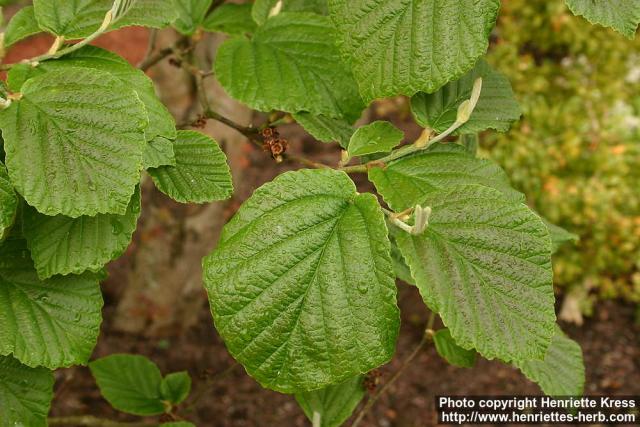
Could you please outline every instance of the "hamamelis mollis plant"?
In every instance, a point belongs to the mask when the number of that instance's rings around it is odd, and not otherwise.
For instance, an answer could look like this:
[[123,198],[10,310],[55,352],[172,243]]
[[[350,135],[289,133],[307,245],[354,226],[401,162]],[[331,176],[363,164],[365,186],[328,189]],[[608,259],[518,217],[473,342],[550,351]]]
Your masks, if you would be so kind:
[[[472,367],[477,355],[515,365],[549,396],[581,395],[585,378],[581,349],[556,326],[551,263],[552,251],[574,236],[546,222],[529,208],[498,165],[476,156],[477,133],[490,129],[503,132],[522,115],[507,79],[483,59],[499,10],[499,0],[258,0],[247,5],[204,0],[35,0],[12,17],[2,32],[2,52],[26,37],[46,31],[56,38],[48,53],[17,63],[0,65],[8,72],[0,93],[2,142],[0,177],[0,426],[46,426],[56,369],[88,363],[98,337],[103,303],[99,285],[106,263],[125,252],[141,210],[140,177],[149,175],[159,190],[181,203],[205,203],[230,198],[234,189],[224,153],[213,139],[197,131],[181,130],[157,96],[153,82],[142,72],[168,57],[191,74],[201,92],[202,114],[193,124],[209,119],[223,122],[270,150],[273,159],[298,161],[309,168],[285,173],[256,190],[224,228],[216,249],[203,260],[204,278],[215,326],[234,358],[265,388],[294,395],[314,426],[340,426],[350,417],[373,380],[364,376],[392,359],[399,331],[396,278],[416,286],[431,316],[419,347],[432,342],[441,356],[455,366]],[[185,426],[177,407],[188,397],[191,380],[185,372],[163,376],[153,363],[139,356],[114,355],[89,363],[103,396],[117,409],[137,415],[162,414]],[[175,45],[153,51],[137,69],[115,54],[89,44],[101,34],[133,24],[157,29],[172,26],[183,35]],[[633,38],[640,16],[640,1],[566,0],[571,11]],[[320,142],[339,144],[343,156],[334,166],[288,155],[276,125],[290,117]],[[403,132],[385,120],[353,127],[372,101],[397,96],[408,96],[415,121],[424,129],[417,141],[406,141]],[[216,78],[230,96],[274,118],[260,129],[236,124],[213,110],[204,91],[206,78]],[[220,45],[212,69],[203,69],[190,54],[204,32],[222,32],[230,36]],[[365,173],[378,193],[359,193],[351,176]],[[357,425],[385,387],[371,396],[352,425]]]

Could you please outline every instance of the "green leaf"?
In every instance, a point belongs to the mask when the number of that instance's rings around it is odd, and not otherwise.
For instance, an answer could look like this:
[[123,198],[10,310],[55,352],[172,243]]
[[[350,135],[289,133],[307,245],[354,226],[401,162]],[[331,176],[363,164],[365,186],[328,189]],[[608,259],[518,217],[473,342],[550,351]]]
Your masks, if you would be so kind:
[[47,426],[47,417],[53,396],[54,377],[52,372],[45,368],[31,368],[23,365],[17,360],[10,356],[0,356],[0,409],[0,427],[15,427],[19,426],[42,427]]
[[452,144],[437,144],[426,150],[389,162],[384,168],[378,167],[371,168],[368,173],[369,179],[375,184],[376,188],[390,207],[398,212],[414,206],[422,199],[424,195],[434,190],[439,190],[460,184],[481,184],[499,190],[512,200],[524,201],[524,196],[511,187],[507,175],[499,166],[489,160],[479,159],[470,155],[463,147]]
[[22,86],[22,100],[13,102],[9,108],[0,112],[0,124],[5,142],[6,164],[11,179],[18,192],[41,213],[52,216],[59,214],[74,217],[104,213],[124,214],[140,178],[144,140],[144,129],[148,123],[144,107],[134,92],[108,73],[85,68],[67,67],[32,78]]
[[470,70],[476,62],[487,50],[489,35],[494,25],[500,4],[498,0],[328,0],[330,14],[337,26],[342,48],[352,63],[353,71],[360,88],[360,92],[366,101],[399,95],[411,96],[420,91],[431,93]]
[[37,23],[34,13],[34,8],[31,6],[26,6],[19,10],[11,19],[7,25],[5,32],[5,38],[4,40],[5,48],[8,48],[19,41],[36,34],[42,32]]
[[101,320],[101,310],[103,303],[99,285],[101,275],[89,273],[78,276],[73,275],[64,277],[58,276],[43,281],[39,279],[28,252],[26,242],[9,238],[0,248],[0,332],[0,355],[7,355],[11,353],[24,364],[32,367],[43,366],[52,369],[86,363],[97,341]]
[[265,387],[284,392],[296,392],[319,388],[340,382],[386,363],[393,356],[399,325],[399,316],[387,231],[381,210],[373,194],[357,194],[355,186],[345,173],[331,170],[303,170],[284,174],[258,189],[225,227],[217,249],[204,260],[205,282],[215,323],[231,354],[244,365],[248,373]]
[[342,148],[347,148],[350,139],[355,131],[349,122],[343,119],[337,118],[331,118],[321,115],[314,115],[306,112],[292,113],[293,118],[312,136],[322,142],[338,142]]
[[362,384],[363,380],[363,376],[359,375],[342,383],[317,390],[306,392],[302,392],[295,395],[296,400],[305,413],[309,420],[313,420],[314,412],[320,415],[320,423],[317,427],[340,427],[350,417],[357,406],[364,396],[365,392]]
[[[107,13],[113,5],[113,0],[34,0],[35,15],[40,27],[44,30],[58,36],[63,36],[67,39],[75,39],[84,38],[95,32],[101,25]],[[172,23],[178,17],[172,0],[134,0],[133,4],[129,10],[109,27],[110,30],[131,26],[141,26],[155,28],[163,28]]]
[[334,117],[343,117],[354,120],[360,116],[363,106],[350,70],[343,64],[334,39],[335,29],[329,18],[311,13],[301,13],[283,12],[267,21],[264,25],[259,27],[251,40],[239,37],[228,40],[220,46],[215,64],[216,74],[221,84],[229,95],[255,109],[262,111],[280,110],[293,113],[303,111]]
[[191,388],[191,379],[189,375],[186,371],[181,372],[177,372],[169,374],[164,377],[160,385],[160,390],[162,398],[176,405],[184,401],[189,395]]
[[389,122],[385,121],[376,121],[372,123],[361,127],[357,129],[351,138],[348,147],[348,152],[350,156],[359,156],[377,153],[385,153],[389,152],[402,141],[404,137],[404,133]]
[[23,220],[23,232],[26,239],[40,279],[45,279],[57,274],[66,275],[71,273],[78,274],[88,270],[94,272],[100,271],[106,263],[122,255],[130,243],[132,235],[135,230],[141,207],[139,187],[134,194],[124,215],[102,214],[72,218],[61,215],[53,216],[42,215],[32,208],[25,209]]
[[[311,12],[323,15],[328,14],[326,0],[284,0],[281,5],[281,12]],[[260,25],[264,24],[269,17],[270,12],[272,11],[278,2],[278,0],[255,0],[251,13],[255,21]]]
[[395,239],[391,238],[391,255],[394,271],[397,278],[403,281],[408,284],[415,286],[415,281],[412,276],[410,270],[405,261],[404,257],[397,246]]
[[164,166],[148,171],[158,189],[176,201],[184,203],[203,203],[227,199],[232,195],[233,189],[230,171],[226,161],[226,157],[215,141],[206,135],[193,131],[179,131],[174,147],[176,166]]
[[173,145],[173,141],[162,137],[156,137],[148,142],[143,153],[143,166],[145,169],[156,168],[163,166],[176,166],[176,159]]
[[552,253],[556,253],[562,245],[571,241],[576,242],[579,240],[579,236],[575,234],[568,231],[561,227],[551,223],[543,217],[542,219],[549,231],[551,237],[552,243]]
[[474,83],[477,78],[482,78],[482,87],[479,100],[470,117],[469,121],[456,130],[453,134],[465,134],[476,133],[490,128],[502,132],[507,131],[512,123],[520,118],[521,110],[514,96],[510,83],[504,75],[492,69],[484,60],[480,60],[473,69],[457,80],[449,83],[431,95],[421,92],[413,96],[411,100],[411,108],[417,122],[424,127],[430,127],[439,133],[443,132],[455,122],[458,108],[462,103],[470,98]]
[[593,0],[565,0],[568,7],[574,15],[582,16],[593,24],[599,24],[606,27],[610,27],[630,39],[634,39],[640,19],[640,0],[611,0],[607,1]]
[[507,198],[497,190],[478,185],[450,186],[452,187],[426,195],[419,205],[432,207],[432,211],[426,231],[422,235],[413,236],[407,233],[397,234],[397,242],[411,270],[423,299],[429,308],[439,314],[459,346],[468,349],[474,348],[488,359],[496,357],[506,361],[543,358],[554,332],[555,318],[551,263],[551,241],[544,223],[525,205]]
[[8,175],[6,168],[2,162],[0,162],[0,242],[2,240],[12,226],[14,222],[18,205],[18,199]]
[[516,361],[516,364],[529,380],[537,383],[545,394],[556,397],[567,396],[582,396],[585,380],[585,371],[582,353],[579,344],[567,337],[557,326],[553,339],[543,360]]
[[202,24],[206,14],[213,0],[173,0],[178,13],[178,17],[172,25],[181,33],[185,35],[193,35]]
[[456,366],[466,368],[470,368],[474,366],[476,359],[476,352],[473,350],[468,350],[458,346],[452,337],[448,328],[437,330],[433,337],[434,343],[438,354],[450,364]]
[[212,13],[208,15],[203,24],[204,31],[213,32],[221,32],[232,35],[239,35],[250,34],[254,32],[256,28],[255,22],[251,16],[252,4],[248,3],[244,4],[239,4],[227,3],[221,5],[215,9]]
[[157,365],[145,357],[137,355],[123,354],[115,354],[90,362],[89,367],[104,398],[117,410],[131,414],[143,416],[163,414],[165,409],[160,392],[160,387],[162,380],[162,375]]

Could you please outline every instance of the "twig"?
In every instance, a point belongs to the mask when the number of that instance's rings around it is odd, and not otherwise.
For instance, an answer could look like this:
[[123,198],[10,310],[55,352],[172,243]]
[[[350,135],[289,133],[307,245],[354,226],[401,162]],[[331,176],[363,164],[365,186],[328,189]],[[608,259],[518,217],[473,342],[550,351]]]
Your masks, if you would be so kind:
[[71,426],[76,427],[80,426],[87,427],[146,427],[159,425],[157,422],[138,421],[134,422],[120,422],[96,417],[89,415],[81,415],[79,416],[57,417],[48,418],[48,425],[53,426]]
[[146,71],[161,61],[169,56],[174,53],[176,48],[173,46],[163,48],[154,54],[147,57],[138,65],[138,68],[142,70],[142,71]]

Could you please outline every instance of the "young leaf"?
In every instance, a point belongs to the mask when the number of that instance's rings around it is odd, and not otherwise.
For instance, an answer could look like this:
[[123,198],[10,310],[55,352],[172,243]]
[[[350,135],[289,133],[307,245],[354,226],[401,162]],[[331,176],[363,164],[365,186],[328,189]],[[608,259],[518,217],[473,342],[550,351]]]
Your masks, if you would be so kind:
[[173,143],[171,140],[161,137],[155,137],[146,144],[143,154],[143,167],[146,169],[157,168],[163,166],[176,166],[176,161]]
[[297,392],[335,384],[386,363],[393,354],[399,326],[399,315],[386,226],[376,198],[370,194],[358,194],[354,184],[345,173],[331,170],[303,170],[284,174],[257,190],[225,227],[217,249],[204,260],[204,278],[215,323],[230,352],[262,386],[283,392]]
[[413,207],[429,192],[447,188],[453,185],[464,184],[480,184],[494,188],[504,193],[508,198],[520,201],[524,200],[524,196],[511,187],[506,173],[497,165],[489,160],[479,159],[470,155],[463,147],[452,144],[437,144],[426,150],[389,162],[384,168],[380,167],[371,168],[368,173],[369,178],[375,185],[378,191],[389,205],[398,212]]
[[212,13],[208,15],[203,24],[204,31],[213,32],[221,32],[232,35],[241,35],[254,33],[256,25],[251,16],[252,3],[240,4],[227,3],[221,5],[215,9]]
[[309,420],[313,420],[314,412],[316,417],[320,416],[320,423],[317,427],[340,427],[350,417],[357,406],[364,396],[365,392],[362,385],[363,377],[361,374],[342,383],[317,390],[306,392],[296,393],[295,398]]
[[233,191],[232,181],[229,168],[226,162],[226,157],[215,141],[206,135],[193,131],[179,131],[174,146],[176,166],[164,166],[148,171],[158,189],[175,200],[184,203],[203,203],[230,198]]
[[61,214],[73,217],[103,213],[124,213],[139,181],[144,143],[144,129],[148,123],[144,107],[134,92],[108,73],[85,68],[68,67],[38,76],[26,82],[22,88],[22,98],[0,113],[0,124],[5,142],[6,164],[11,179],[19,193],[40,212],[47,215]]
[[45,427],[47,423],[47,417],[53,396],[54,377],[51,370],[44,368],[31,368],[23,365],[17,360],[10,356],[0,356],[0,426],[5,427],[25,426],[34,427]]
[[[63,36],[67,39],[78,39],[87,37],[96,31],[102,23],[106,14],[113,6],[115,0],[34,0],[35,15],[40,28],[57,36]],[[133,4],[126,12],[110,25],[111,30],[133,25],[157,28],[162,28],[167,26],[177,18],[177,14],[175,10],[174,0],[134,0]]]
[[169,374],[163,378],[160,386],[160,390],[162,398],[176,405],[184,401],[189,395],[191,388],[191,379],[189,375],[186,371],[181,372],[177,372]]
[[500,4],[499,0],[328,0],[330,14],[337,27],[342,48],[351,61],[360,92],[366,101],[398,95],[411,96],[420,91],[430,93],[467,72],[487,50],[489,34],[494,25]]
[[172,25],[181,33],[185,35],[193,35],[202,24],[206,14],[213,0],[174,0],[176,9],[178,13],[178,17]]
[[43,366],[52,369],[86,363],[97,341],[101,320],[101,310],[103,303],[99,282],[101,275],[89,273],[78,276],[55,277],[43,281],[39,279],[28,252],[26,242],[10,238],[0,248],[0,320],[0,355],[12,354],[24,364],[32,367]]
[[569,396],[582,396],[585,379],[585,372],[582,351],[579,344],[567,337],[557,326],[553,339],[543,360],[533,360],[519,361],[515,363],[528,379],[537,383],[545,394],[556,397]]
[[26,6],[19,10],[11,19],[7,25],[5,32],[5,40],[4,38],[5,48],[8,48],[19,41],[33,35],[43,32],[39,27],[35,18],[33,6]]
[[8,175],[7,171],[3,163],[0,161],[0,242],[4,238],[9,228],[13,225],[15,218],[18,205],[18,199]]
[[306,112],[292,113],[293,118],[311,135],[318,140],[324,142],[337,142],[343,148],[347,148],[350,140],[355,131],[353,127],[350,123],[343,119],[337,118],[331,118],[321,115],[315,115]]
[[57,274],[66,275],[71,273],[78,274],[88,270],[94,272],[100,271],[106,263],[122,255],[130,242],[140,213],[140,192],[139,187],[134,194],[124,215],[108,214],[99,214],[93,217],[87,216],[72,218],[61,215],[53,216],[42,215],[32,208],[25,209],[23,220],[23,232],[26,239],[39,276],[42,280]]
[[551,263],[551,243],[547,229],[538,216],[528,209],[526,205],[510,200],[497,190],[479,185],[454,186],[427,194],[418,204],[431,207],[432,211],[426,231],[418,236],[398,232],[397,243],[405,258],[425,302],[431,310],[438,312],[459,346],[469,349],[473,348],[489,359],[496,357],[506,361],[543,358],[554,332],[555,318]]
[[217,77],[228,94],[252,108],[263,111],[278,110],[289,112],[307,111],[316,114],[323,114],[329,117],[343,117],[354,120],[360,116],[363,106],[350,70],[344,65],[335,44],[335,30],[329,18],[311,13],[300,13],[284,12],[269,19],[264,25],[259,27],[251,40],[239,37],[228,40],[219,47],[215,66]]
[[145,357],[137,355],[121,354],[115,354],[90,362],[89,367],[104,398],[117,410],[131,414],[142,416],[157,415],[165,412],[165,408],[160,391],[162,376],[157,365]]
[[385,121],[376,121],[372,123],[361,127],[357,129],[351,138],[348,147],[348,152],[350,156],[359,156],[377,153],[385,153],[390,151],[402,141],[404,133],[389,122]]
[[562,245],[571,241],[575,242],[579,240],[579,236],[575,234],[568,231],[561,227],[551,223],[543,217],[542,219],[549,231],[551,237],[552,243],[552,253],[556,253]]
[[[328,14],[326,0],[286,0],[281,3],[280,10],[282,12],[312,12],[318,14],[324,15]],[[264,24],[278,3],[278,0],[255,0],[251,13],[254,20],[260,25]]]
[[465,368],[470,368],[474,366],[476,359],[476,352],[473,350],[468,350],[461,347],[455,342],[450,333],[449,329],[445,328],[439,330],[434,334],[433,338],[436,349],[439,355],[452,365]]
[[470,98],[475,79],[482,77],[482,88],[479,100],[470,117],[469,121],[456,130],[453,134],[463,134],[476,133],[491,128],[501,132],[507,131],[512,123],[521,117],[521,110],[514,96],[510,83],[505,76],[491,68],[482,58],[472,70],[459,79],[449,83],[432,94],[421,92],[413,96],[411,100],[411,108],[417,122],[424,127],[430,127],[439,133],[443,132],[455,122],[459,106]]
[[568,7],[574,15],[582,16],[593,24],[599,24],[606,27],[610,27],[630,39],[634,39],[640,19],[640,0],[613,0],[605,1],[583,0],[565,0]]

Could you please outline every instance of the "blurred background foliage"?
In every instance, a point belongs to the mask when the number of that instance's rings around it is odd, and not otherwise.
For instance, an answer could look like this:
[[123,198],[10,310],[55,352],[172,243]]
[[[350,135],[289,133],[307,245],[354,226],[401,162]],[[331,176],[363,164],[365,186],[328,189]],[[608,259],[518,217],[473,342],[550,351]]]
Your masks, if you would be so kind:
[[497,161],[507,170],[515,187],[526,193],[531,206],[551,221],[580,236],[579,243],[565,245],[554,258],[555,283],[569,294],[583,313],[589,314],[598,298],[622,298],[633,303],[640,301],[640,38],[629,40],[612,30],[592,25],[582,18],[573,16],[562,1],[530,0],[504,0],[488,60],[509,77],[524,112],[523,118],[507,134],[487,133],[482,137],[481,153]]

